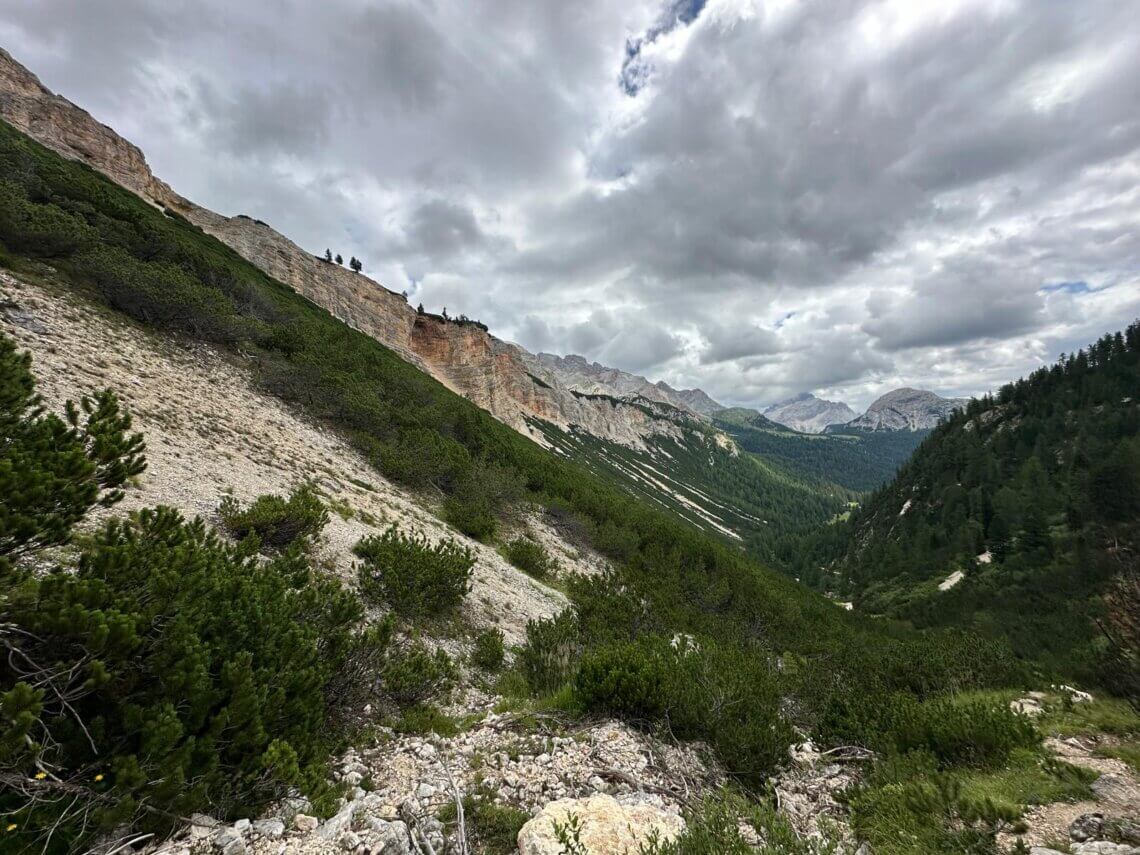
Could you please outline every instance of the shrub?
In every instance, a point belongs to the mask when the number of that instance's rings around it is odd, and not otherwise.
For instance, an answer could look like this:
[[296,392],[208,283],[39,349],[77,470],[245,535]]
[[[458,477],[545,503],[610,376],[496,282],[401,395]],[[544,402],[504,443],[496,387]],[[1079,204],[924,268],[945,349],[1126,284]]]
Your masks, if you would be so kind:
[[392,651],[382,668],[381,677],[384,692],[400,706],[417,705],[435,697],[451,685],[456,677],[456,670],[448,654],[441,648],[432,653],[421,642],[413,642]]
[[505,657],[504,638],[503,632],[495,627],[482,632],[476,637],[472,653],[472,662],[478,667],[489,672],[496,672],[501,668]]
[[519,663],[532,691],[539,693],[550,693],[558,689],[572,678],[580,656],[580,645],[576,618],[572,610],[568,609],[552,618],[527,621],[527,641],[519,653]]
[[490,537],[496,529],[499,514],[505,505],[521,497],[524,487],[521,479],[517,473],[504,466],[481,463],[472,468],[458,483],[453,494],[446,501],[444,507],[445,519],[465,534],[480,540]]
[[393,525],[382,534],[366,537],[357,544],[353,552],[363,560],[359,570],[361,590],[366,598],[388,603],[396,613],[407,619],[415,619],[443,613],[458,607],[468,591],[475,558],[468,549],[448,540],[432,545],[420,534],[404,535]]
[[146,468],[142,435],[130,435],[131,418],[119,408],[118,400],[110,390],[82,399],[79,405],[66,404],[66,420],[40,411],[28,354],[19,354],[12,340],[0,334],[0,497],[0,582],[12,560],[47,546],[68,542],[74,525],[96,504],[108,507],[121,500],[123,484]]
[[[493,801],[494,795],[483,786],[473,793],[464,796],[462,802],[465,823],[468,831],[481,847],[479,851],[494,855],[509,855],[516,852],[518,834],[524,824],[531,818],[530,814],[508,805],[497,804]],[[449,802],[439,811],[439,819],[446,824],[456,823],[458,814],[453,802]]]
[[542,580],[547,578],[555,571],[556,566],[546,549],[541,545],[524,537],[519,537],[507,544],[505,550],[507,559],[515,566],[537,579]]
[[321,767],[330,745],[327,687],[353,651],[352,627],[361,616],[360,603],[333,580],[310,577],[295,554],[263,562],[212,535],[201,521],[186,522],[172,509],[142,510],[134,523],[109,522],[83,553],[76,573],[60,570],[9,589],[0,620],[19,629],[8,638],[21,652],[0,666],[0,769],[21,775],[35,763],[50,769],[63,788],[42,799],[16,804],[12,792],[0,798],[9,820],[29,829],[48,828],[60,820],[59,841],[79,841],[84,833],[132,822],[151,830],[166,831],[172,817],[202,810],[229,817],[247,815],[291,786],[308,787],[325,779]]
[[283,549],[297,543],[311,543],[329,522],[329,515],[312,484],[306,483],[295,488],[287,498],[270,494],[261,495],[245,509],[233,496],[226,496],[219,506],[218,512],[224,526],[235,538],[243,539],[255,534],[260,545],[272,549]]
[[943,767],[966,765],[977,766],[996,766],[1006,761],[1014,748],[1035,746],[1041,739],[1027,717],[1012,712],[1006,705],[979,700],[960,702],[947,698],[918,703],[904,696],[894,699],[889,729],[895,748],[903,753],[918,749],[927,750],[937,758]]
[[585,654],[574,681],[575,691],[581,703],[589,710],[630,719],[652,720],[660,717],[667,702],[665,691],[669,664],[665,656],[648,644],[629,644],[602,648]]

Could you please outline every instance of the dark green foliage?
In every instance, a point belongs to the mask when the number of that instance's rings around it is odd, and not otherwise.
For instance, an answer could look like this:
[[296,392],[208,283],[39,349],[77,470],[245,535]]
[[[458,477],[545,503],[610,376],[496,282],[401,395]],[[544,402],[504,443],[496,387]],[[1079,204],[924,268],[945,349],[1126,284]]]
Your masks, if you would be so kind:
[[472,662],[475,666],[492,673],[497,671],[502,667],[505,655],[504,638],[502,631],[496,628],[492,628],[479,633],[475,640],[471,655]]
[[527,642],[519,652],[518,662],[532,691],[542,694],[552,693],[567,683],[573,676],[579,660],[581,649],[577,621],[573,611],[568,609],[553,618],[527,621]]
[[[109,522],[84,552],[75,575],[64,569],[9,589],[4,605],[5,645],[20,653],[0,669],[5,715],[3,743],[9,747],[0,764],[11,771],[27,769],[34,757],[60,780],[76,786],[93,808],[94,830],[129,821],[157,830],[168,828],[172,817],[206,809],[227,816],[246,815],[287,786],[307,786],[324,779],[316,770],[326,757],[329,715],[326,691],[355,648],[352,628],[362,614],[357,600],[333,581],[310,577],[306,565],[291,555],[264,564],[210,534],[201,521],[185,522],[174,510],[141,511],[135,523]],[[59,791],[58,799],[22,808],[11,797],[0,799],[24,827],[36,829],[66,809],[71,795]],[[32,742],[19,745],[12,736],[27,732]],[[68,826],[60,842],[79,830]],[[43,687],[29,693],[28,681]]]
[[462,532],[477,539],[485,539],[491,536],[496,529],[498,516],[508,504],[520,498],[523,492],[523,485],[517,473],[505,467],[494,464],[477,464],[460,478],[454,491],[444,504],[444,518]]
[[387,603],[400,616],[409,620],[442,614],[458,607],[469,589],[474,560],[471,551],[450,540],[431,545],[425,536],[417,533],[406,535],[393,526],[382,534],[366,537],[357,544],[354,551],[362,560],[359,570],[361,590],[364,596],[374,601]]
[[312,484],[306,483],[294,489],[287,498],[270,494],[260,496],[245,509],[233,496],[226,496],[219,506],[218,512],[224,526],[235,537],[243,540],[253,534],[261,546],[273,549],[283,549],[296,543],[303,544],[313,541],[328,523],[329,515]]
[[542,545],[524,537],[519,537],[508,543],[505,548],[506,557],[515,566],[537,579],[542,580],[547,579],[557,568],[546,549]]
[[785,756],[792,734],[779,712],[780,694],[775,674],[757,653],[717,644],[709,640],[695,641],[678,636],[672,641],[649,639],[595,650],[585,655],[574,682],[576,695],[587,710],[644,722],[665,721],[674,737],[704,740],[714,748],[730,773],[749,786],[759,787]]
[[421,642],[410,642],[391,650],[380,672],[385,694],[400,706],[411,706],[420,704],[442,693],[452,685],[457,675],[454,664],[444,650],[429,651]]
[[[242,351],[262,388],[340,431],[383,473],[444,502],[445,512],[467,531],[486,538],[518,497],[533,499],[560,516],[564,526],[615,563],[612,575],[571,584],[576,613],[534,625],[519,663],[535,691],[555,692],[573,677],[582,651],[629,643],[642,634],[671,638],[677,631],[699,637],[705,654],[692,660],[691,685],[705,688],[675,702],[668,721],[707,735],[744,780],[755,780],[789,735],[771,715],[776,660],[787,663],[782,688],[798,724],[815,730],[825,719],[845,723],[834,709],[836,697],[856,697],[869,686],[878,697],[901,691],[924,697],[945,689],[992,685],[1012,679],[1009,659],[998,648],[966,635],[915,636],[891,624],[850,615],[751,560],[688,505],[635,479],[622,479],[603,456],[628,452],[539,425],[567,458],[541,448],[255,268],[198,229],[163,214],[95,173],[46,151],[0,123],[0,179],[11,183],[20,219],[28,206],[52,209],[44,218],[63,238],[52,250],[53,277],[151,326]],[[711,442],[675,443],[663,440],[658,452],[676,454],[676,490],[701,507],[711,498],[729,526],[746,532],[749,554],[775,557],[782,542],[832,518],[853,495],[841,488],[811,483],[753,455],[732,456]],[[389,572],[380,572],[364,554],[362,587],[369,596],[400,601],[409,613],[428,613],[440,602],[434,594],[423,603],[414,584],[402,585],[404,566],[388,559],[402,550],[390,544],[379,550]],[[15,264],[35,265],[41,243],[19,244],[23,220],[0,216],[0,237]],[[466,579],[443,585],[445,606],[461,598]],[[622,465],[653,466],[662,458],[615,457]],[[438,572],[412,556],[410,563],[432,577]],[[365,662],[383,661],[383,654],[369,648]],[[301,560],[288,553],[272,563]],[[274,764],[289,767],[285,751]]]
[[144,444],[140,434],[130,435],[130,418],[120,410],[116,397],[109,391],[83,398],[78,407],[69,402],[64,419],[43,412],[34,391],[29,354],[19,354],[11,340],[0,334],[0,497],[0,582],[14,559],[44,547],[68,542],[72,528],[94,505],[111,506],[122,497],[121,486],[145,469]]
[[1015,748],[1035,746],[1041,739],[1027,718],[1014,713],[1004,704],[979,701],[959,702],[946,698],[919,703],[907,696],[897,696],[891,700],[885,729],[894,749],[903,754],[920,749],[934,757],[942,767],[963,766],[997,766],[1004,762]]
[[713,423],[733,436],[742,449],[760,456],[809,481],[829,481],[851,490],[862,491],[872,490],[890,479],[930,431],[868,431],[839,427],[826,433],[813,435],[800,433],[773,422],[755,411],[732,409],[719,412],[713,417]]
[[665,687],[673,657],[665,654],[657,643],[642,643],[596,648],[584,656],[574,680],[575,693],[584,707],[592,711],[634,720],[650,721],[659,719],[666,707]]
[[[967,626],[990,636],[1007,638],[1020,655],[1038,660],[1051,669],[1087,680],[1103,679],[1098,666],[1103,649],[1101,597],[1119,567],[1119,558],[1139,544],[1136,521],[1140,506],[1140,323],[1107,337],[971,404],[934,430],[894,482],[876,493],[853,515],[839,568],[840,584],[866,610],[902,617],[921,627],[950,625]],[[967,572],[966,580],[947,592],[938,591],[937,583],[958,568]],[[974,558],[988,552],[990,561],[978,563]]]

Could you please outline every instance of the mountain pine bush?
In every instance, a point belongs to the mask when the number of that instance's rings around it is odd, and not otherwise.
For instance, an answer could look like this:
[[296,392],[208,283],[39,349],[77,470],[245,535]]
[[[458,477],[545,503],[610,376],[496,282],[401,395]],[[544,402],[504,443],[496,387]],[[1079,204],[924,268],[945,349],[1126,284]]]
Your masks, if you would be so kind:
[[508,543],[505,548],[506,558],[514,565],[536,579],[543,580],[549,577],[554,571],[556,566],[546,549],[542,545],[524,537],[518,537]]
[[251,535],[257,537],[257,545],[273,549],[283,549],[296,543],[302,545],[312,542],[328,523],[329,515],[312,484],[304,483],[293,490],[288,497],[270,494],[261,495],[245,509],[233,496],[226,496],[219,506],[218,512],[224,526],[234,537],[243,540]]
[[353,550],[362,561],[358,570],[362,594],[371,601],[387,603],[400,616],[410,620],[443,614],[458,607],[469,589],[475,559],[469,550],[450,539],[431,545],[423,534],[404,534],[393,525],[382,534],[369,536],[361,540]]
[[[327,802],[324,765],[347,698],[345,675],[371,670],[387,657],[388,633],[356,630],[363,613],[359,600],[336,581],[312,574],[305,558],[294,550],[265,561],[168,508],[139,511],[131,520],[110,520],[85,541],[75,566],[56,564],[45,573],[22,572],[30,555],[43,567],[43,548],[67,542],[76,523],[96,504],[111,505],[122,496],[121,487],[145,466],[143,442],[110,391],[68,406],[65,420],[42,411],[35,396],[29,359],[0,335],[0,557],[5,567],[0,586],[0,810],[13,828],[5,837],[6,851],[67,851],[81,848],[91,835],[128,824],[162,833],[194,810],[234,818],[296,786]],[[355,679],[352,692],[372,684]]]

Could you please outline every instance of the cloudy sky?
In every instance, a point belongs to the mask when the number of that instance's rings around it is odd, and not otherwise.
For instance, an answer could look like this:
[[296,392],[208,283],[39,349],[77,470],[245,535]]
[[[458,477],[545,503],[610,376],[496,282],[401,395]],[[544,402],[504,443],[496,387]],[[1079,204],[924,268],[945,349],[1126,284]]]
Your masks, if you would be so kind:
[[155,171],[185,195],[220,212],[262,218],[312,251],[359,255],[372,276],[431,308],[466,313],[532,350],[575,353],[680,386],[699,385],[726,404],[762,404],[806,389],[863,406],[878,393],[905,383],[955,395],[981,392],[1140,316],[1140,7],[1135,0],[801,0],[326,0],[320,4],[298,0],[0,0],[0,42],[46,82],[143,147]]

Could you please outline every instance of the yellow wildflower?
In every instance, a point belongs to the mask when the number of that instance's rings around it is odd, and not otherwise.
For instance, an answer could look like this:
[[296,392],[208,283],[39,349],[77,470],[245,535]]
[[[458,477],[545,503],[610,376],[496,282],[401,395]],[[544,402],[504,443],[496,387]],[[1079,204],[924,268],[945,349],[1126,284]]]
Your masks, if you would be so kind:
[[97,774],[94,778],[94,781],[99,782],[103,780],[104,779],[104,775],[100,773],[101,774]]
[[9,823],[6,828],[6,831],[10,832],[16,830],[18,826],[17,825],[16,823]]
[[36,780],[44,780],[47,776],[46,772],[42,771],[38,771],[35,776],[34,776]]

